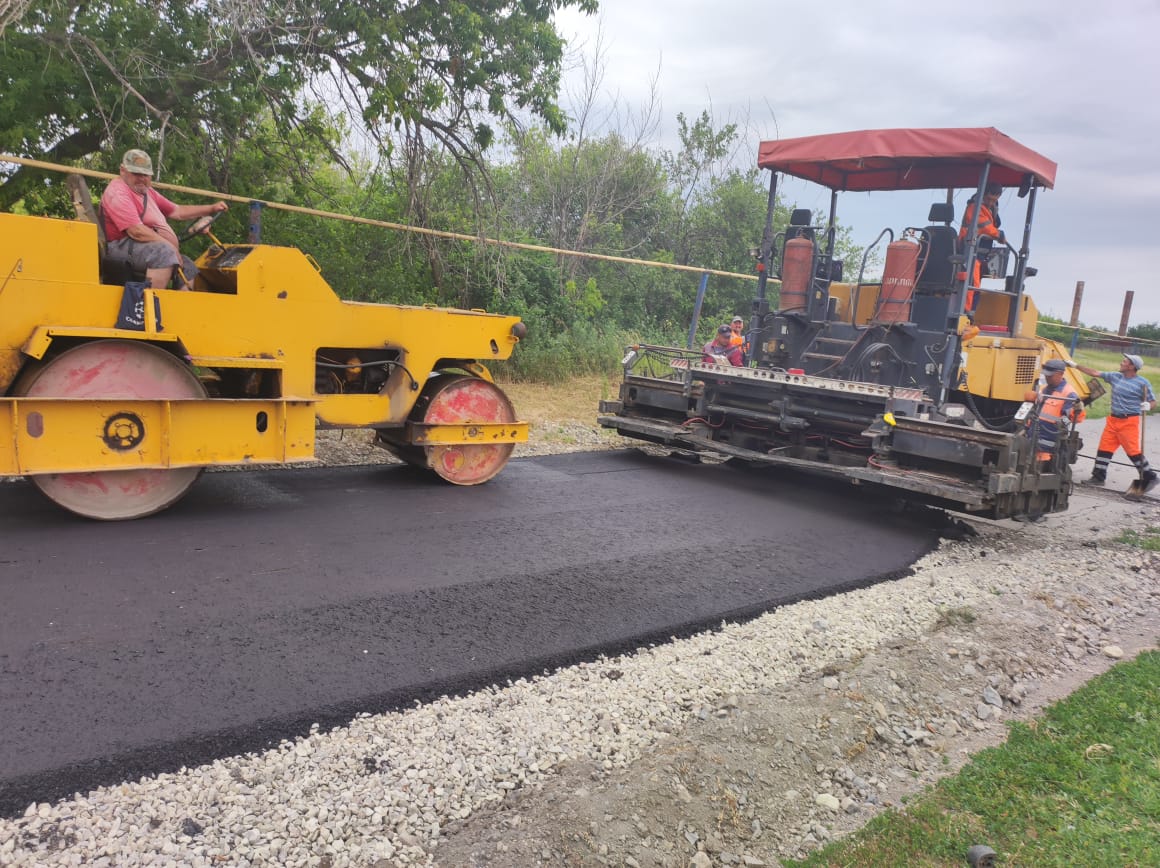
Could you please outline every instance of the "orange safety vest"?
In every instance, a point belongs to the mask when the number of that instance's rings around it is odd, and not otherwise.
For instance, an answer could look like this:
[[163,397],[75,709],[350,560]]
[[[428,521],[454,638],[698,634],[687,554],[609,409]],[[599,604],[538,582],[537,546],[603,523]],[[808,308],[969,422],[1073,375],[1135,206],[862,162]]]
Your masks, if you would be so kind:
[[[1001,230],[996,226],[993,211],[984,203],[979,209],[978,226],[978,235],[998,239]],[[973,218],[975,204],[973,200],[969,200],[964,210],[959,236],[959,241],[965,241],[969,233],[969,228]]]
[[1086,410],[1074,388],[1064,379],[1056,391],[1039,392],[1039,406],[1038,419],[1028,420],[1028,426],[1037,425],[1036,438],[1039,449],[1038,456],[1039,460],[1049,460],[1057,442],[1061,423],[1065,414],[1075,423],[1082,422],[1086,417]]
[[[996,226],[993,211],[984,203],[978,210],[978,235],[998,239],[1001,230]],[[960,243],[965,241],[969,234],[970,225],[974,217],[975,203],[973,198],[968,201],[964,211],[959,236]],[[973,266],[971,286],[979,287],[981,278],[981,263],[977,257]],[[968,312],[974,310],[975,305],[976,291],[972,289],[968,289],[965,307]],[[957,279],[966,279],[966,271],[958,273]]]

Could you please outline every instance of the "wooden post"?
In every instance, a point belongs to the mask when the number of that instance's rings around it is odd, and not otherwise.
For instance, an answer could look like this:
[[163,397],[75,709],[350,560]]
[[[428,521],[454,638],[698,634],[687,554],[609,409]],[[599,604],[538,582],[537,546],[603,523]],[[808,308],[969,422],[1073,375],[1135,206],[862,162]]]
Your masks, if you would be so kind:
[[1124,303],[1118,335],[1122,337],[1126,336],[1132,303],[1134,296],[1134,291],[1128,289],[1125,293]]
[[1071,316],[1069,325],[1073,327],[1078,326],[1079,322],[1079,316],[1082,300],[1084,288],[1084,281],[1077,281],[1075,291]]

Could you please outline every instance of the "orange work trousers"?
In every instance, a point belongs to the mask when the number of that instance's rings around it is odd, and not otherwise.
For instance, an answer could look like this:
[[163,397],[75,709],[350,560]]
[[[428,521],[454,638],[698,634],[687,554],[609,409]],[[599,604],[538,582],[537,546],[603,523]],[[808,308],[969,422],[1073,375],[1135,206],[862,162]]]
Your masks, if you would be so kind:
[[1139,455],[1141,451],[1140,432],[1140,416],[1134,416],[1123,418],[1108,416],[1098,446],[1098,451],[1113,453],[1121,446],[1129,457]]
[[[977,297],[977,289],[968,288],[966,295],[965,306],[965,311],[970,312],[974,311]],[[981,273],[981,263],[977,258],[973,267],[973,287],[980,287]],[[956,275],[956,279],[965,280],[966,276],[966,272],[960,272]]]

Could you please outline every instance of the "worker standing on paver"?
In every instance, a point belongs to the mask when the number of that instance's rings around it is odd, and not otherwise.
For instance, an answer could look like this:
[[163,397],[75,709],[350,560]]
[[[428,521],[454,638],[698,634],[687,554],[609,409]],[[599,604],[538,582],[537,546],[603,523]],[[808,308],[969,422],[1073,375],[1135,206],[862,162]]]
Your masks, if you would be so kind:
[[733,345],[731,341],[732,331],[729,325],[723,323],[717,329],[714,339],[704,345],[702,360],[707,363],[720,364],[726,364],[734,366],[742,366],[742,354],[740,346]]
[[732,346],[739,346],[743,348],[744,353],[744,320],[739,316],[734,316],[730,324],[732,334],[730,340]]
[[1117,448],[1122,447],[1130,460],[1140,473],[1140,484],[1138,491],[1141,495],[1157,485],[1158,478],[1142,451],[1141,434],[1141,415],[1149,412],[1155,405],[1155,395],[1149,381],[1138,375],[1144,364],[1139,355],[1124,353],[1119,371],[1102,372],[1078,364],[1070,360],[1066,363],[1089,376],[1099,377],[1111,385],[1111,410],[1100,439],[1092,475],[1084,484],[1102,486],[1106,483],[1108,466]]

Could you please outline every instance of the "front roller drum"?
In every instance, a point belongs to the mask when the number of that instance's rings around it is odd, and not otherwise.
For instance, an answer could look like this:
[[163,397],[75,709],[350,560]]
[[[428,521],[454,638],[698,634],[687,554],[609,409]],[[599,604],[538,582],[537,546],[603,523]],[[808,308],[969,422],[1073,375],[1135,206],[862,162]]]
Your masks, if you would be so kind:
[[[441,375],[428,381],[410,416],[410,421],[428,425],[457,425],[475,423],[512,423],[516,421],[514,409],[505,394],[494,384],[479,378],[461,375]],[[424,446],[403,442],[396,430],[379,430],[379,441],[395,455],[409,464],[431,470],[448,482],[459,485],[476,485],[487,481],[503,470],[514,449],[514,443],[443,444]]]

